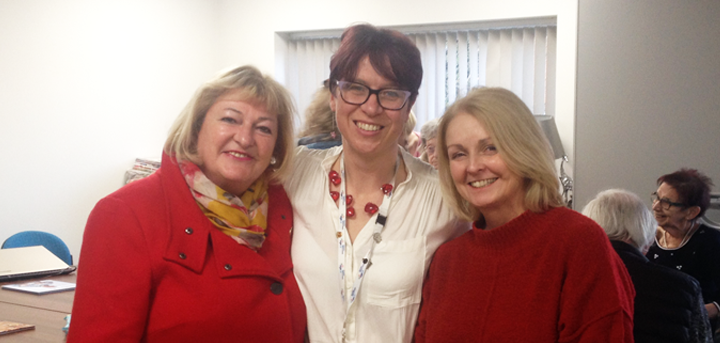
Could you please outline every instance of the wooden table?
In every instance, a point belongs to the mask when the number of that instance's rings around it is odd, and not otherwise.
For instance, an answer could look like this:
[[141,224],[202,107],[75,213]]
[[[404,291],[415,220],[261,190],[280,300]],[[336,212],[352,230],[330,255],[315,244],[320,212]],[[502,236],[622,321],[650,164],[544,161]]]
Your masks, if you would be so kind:
[[[35,325],[35,330],[14,333],[0,336],[0,342],[4,343],[15,342],[64,342],[65,334],[62,330],[65,324],[64,317],[71,313],[74,295],[74,291],[68,291],[39,295],[15,291],[0,289],[0,320],[17,322]],[[73,273],[68,275],[45,277],[28,280],[0,283],[0,285],[20,283],[47,279],[75,283],[77,274]]]

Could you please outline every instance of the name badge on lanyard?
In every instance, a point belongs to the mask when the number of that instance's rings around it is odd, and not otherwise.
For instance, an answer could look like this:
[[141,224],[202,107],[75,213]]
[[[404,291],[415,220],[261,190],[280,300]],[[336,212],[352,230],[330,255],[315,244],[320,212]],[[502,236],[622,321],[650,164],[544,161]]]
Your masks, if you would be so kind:
[[340,156],[340,168],[341,178],[339,202],[340,217],[336,229],[336,234],[338,245],[338,266],[340,286],[340,294],[344,304],[346,305],[346,315],[348,314],[356,299],[367,269],[372,265],[372,257],[375,245],[382,241],[382,231],[387,220],[388,212],[394,188],[395,178],[399,164],[399,156],[396,162],[394,175],[390,184],[392,187],[390,191],[384,194],[382,203],[379,207],[376,220],[373,229],[373,239],[370,248],[363,258],[362,263],[357,273],[354,277],[353,286],[349,295],[345,291],[345,283],[348,276],[344,263],[347,252],[347,243],[346,239],[349,239],[349,234],[347,228],[347,212],[346,193],[344,161],[343,155]]

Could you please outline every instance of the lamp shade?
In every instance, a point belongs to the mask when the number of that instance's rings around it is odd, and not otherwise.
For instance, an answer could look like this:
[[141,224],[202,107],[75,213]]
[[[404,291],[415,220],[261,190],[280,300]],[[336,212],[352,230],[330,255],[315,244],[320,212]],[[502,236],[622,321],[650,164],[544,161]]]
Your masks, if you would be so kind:
[[549,142],[552,148],[554,155],[555,159],[563,158],[565,154],[558,132],[553,116],[547,115],[534,115],[535,119],[536,119]]

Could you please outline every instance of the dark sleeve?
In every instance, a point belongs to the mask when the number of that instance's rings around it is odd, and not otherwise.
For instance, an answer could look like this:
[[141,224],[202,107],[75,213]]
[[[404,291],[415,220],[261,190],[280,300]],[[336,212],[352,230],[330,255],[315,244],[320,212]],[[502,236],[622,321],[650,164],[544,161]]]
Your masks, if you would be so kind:
[[710,299],[704,299],[705,303],[718,302],[720,303],[720,231],[706,226],[704,226],[700,229],[709,230],[710,236],[704,251],[705,256],[705,261],[709,261],[705,265],[709,270],[710,276],[712,280],[712,285],[714,288],[713,292],[709,294],[706,292],[703,293]]
[[690,321],[690,342],[713,343],[712,331],[707,312],[705,308],[703,299],[701,295],[701,290],[696,281],[693,281],[694,288],[693,293],[693,304],[695,305],[692,309]]

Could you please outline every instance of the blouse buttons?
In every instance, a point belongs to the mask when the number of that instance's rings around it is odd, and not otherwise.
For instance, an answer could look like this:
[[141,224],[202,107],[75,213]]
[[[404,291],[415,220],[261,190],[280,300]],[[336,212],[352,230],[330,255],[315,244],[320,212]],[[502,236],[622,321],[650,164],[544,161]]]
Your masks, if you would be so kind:
[[185,260],[186,258],[186,254],[181,252],[182,253],[178,253],[180,254],[178,255],[180,259]]
[[230,271],[232,268],[233,267],[229,264],[226,264],[224,267],[225,270]]
[[193,233],[193,229],[189,227],[185,229],[185,233],[189,235],[191,235]]
[[285,215],[281,215],[282,220],[283,219],[286,219]]

